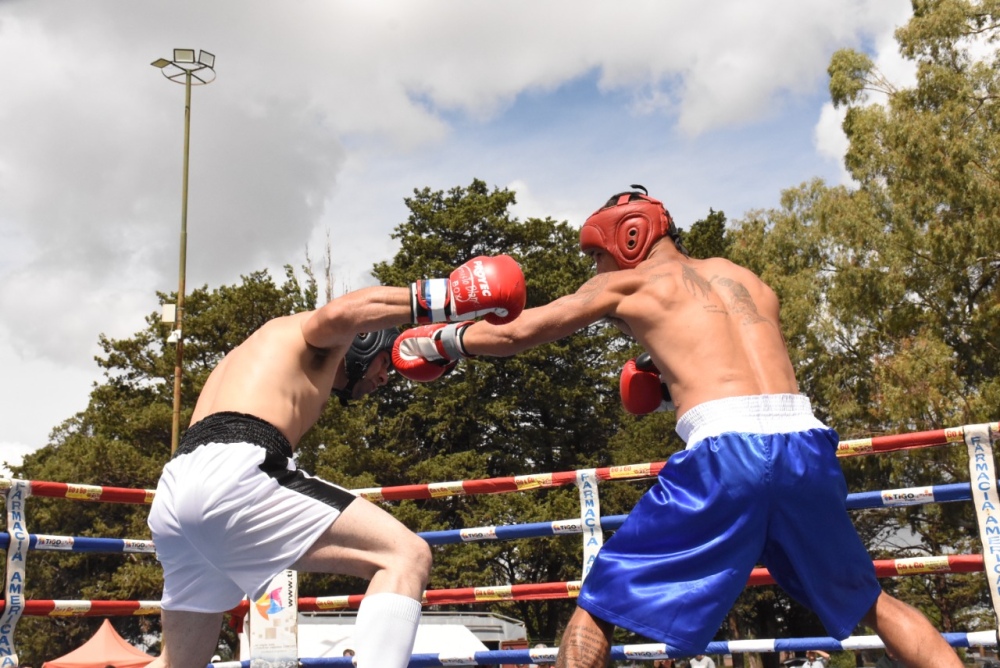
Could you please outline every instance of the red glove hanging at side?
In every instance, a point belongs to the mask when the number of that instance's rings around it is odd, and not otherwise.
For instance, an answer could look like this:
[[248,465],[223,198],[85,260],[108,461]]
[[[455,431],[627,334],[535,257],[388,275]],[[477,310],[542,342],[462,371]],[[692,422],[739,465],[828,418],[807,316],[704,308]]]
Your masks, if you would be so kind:
[[637,358],[630,360],[625,364],[620,379],[620,394],[624,408],[630,413],[637,415],[642,415],[658,411],[674,409],[669,393],[648,353],[644,353]]

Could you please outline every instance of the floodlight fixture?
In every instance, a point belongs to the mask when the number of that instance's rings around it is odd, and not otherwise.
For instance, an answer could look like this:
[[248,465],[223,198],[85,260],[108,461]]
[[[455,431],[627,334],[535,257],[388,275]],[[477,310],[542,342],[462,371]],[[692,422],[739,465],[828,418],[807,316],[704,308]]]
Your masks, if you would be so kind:
[[197,51],[193,49],[173,49],[173,59],[159,58],[150,64],[159,69],[167,79],[187,86],[208,84],[214,80],[216,75],[214,68],[215,55],[206,51]]

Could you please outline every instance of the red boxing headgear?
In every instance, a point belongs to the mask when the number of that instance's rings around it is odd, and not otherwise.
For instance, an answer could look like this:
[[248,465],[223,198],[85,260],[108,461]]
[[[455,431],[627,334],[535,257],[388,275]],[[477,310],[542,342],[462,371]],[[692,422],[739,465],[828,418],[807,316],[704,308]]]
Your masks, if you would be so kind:
[[[614,258],[621,269],[630,269],[646,258],[653,244],[665,235],[673,238],[682,252],[686,253],[680,245],[676,228],[670,215],[660,201],[650,197],[644,192],[630,191],[615,195],[600,209],[590,216],[580,230],[580,246],[584,252],[597,248],[605,250]],[[642,186],[634,185],[631,187],[645,190]]]

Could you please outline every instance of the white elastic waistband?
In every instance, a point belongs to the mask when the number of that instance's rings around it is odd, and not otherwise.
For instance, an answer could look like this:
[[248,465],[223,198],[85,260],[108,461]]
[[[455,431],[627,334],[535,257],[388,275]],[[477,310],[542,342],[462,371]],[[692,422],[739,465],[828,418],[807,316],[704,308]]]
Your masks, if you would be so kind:
[[753,433],[785,433],[827,427],[814,417],[808,397],[796,394],[774,394],[730,397],[706,402],[693,407],[682,415],[676,426],[676,431],[689,447],[704,439],[728,432]]

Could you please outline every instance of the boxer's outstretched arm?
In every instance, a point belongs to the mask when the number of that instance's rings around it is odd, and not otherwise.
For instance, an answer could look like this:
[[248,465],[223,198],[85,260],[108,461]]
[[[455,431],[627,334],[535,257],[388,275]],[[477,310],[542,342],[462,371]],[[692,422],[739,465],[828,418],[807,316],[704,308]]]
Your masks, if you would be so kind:
[[336,298],[314,311],[302,326],[303,336],[308,344],[317,348],[324,349],[340,345],[349,345],[357,334],[397,326],[410,321],[411,315],[409,288],[380,286],[374,286],[353,291]]
[[601,319],[614,315],[616,307],[627,292],[628,283],[624,280],[629,272],[616,272],[620,275],[601,274],[589,280],[574,293],[560,298],[542,306],[524,310],[517,319],[505,325],[489,326],[478,322],[466,329],[463,335],[463,345],[469,355],[510,356],[541,344],[561,339]]

